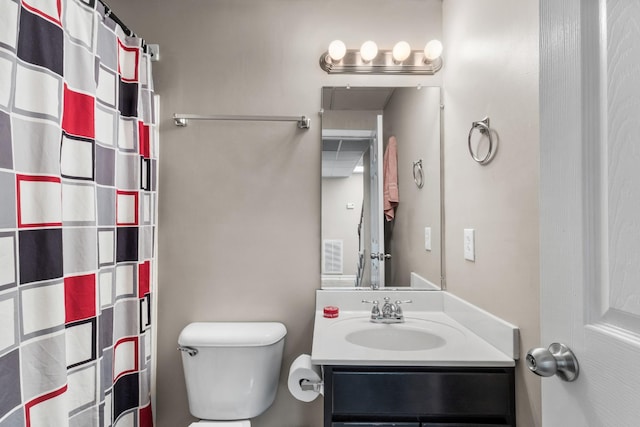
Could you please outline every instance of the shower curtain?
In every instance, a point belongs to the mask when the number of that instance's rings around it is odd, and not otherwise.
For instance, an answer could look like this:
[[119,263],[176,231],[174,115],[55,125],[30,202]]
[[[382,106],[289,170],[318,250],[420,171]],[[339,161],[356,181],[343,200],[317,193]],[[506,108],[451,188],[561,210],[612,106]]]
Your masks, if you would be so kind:
[[156,257],[154,252],[157,154],[150,60],[141,39],[130,36],[105,13],[104,5],[94,0],[0,0],[0,427],[79,426],[151,426],[150,383],[151,364],[151,303]]

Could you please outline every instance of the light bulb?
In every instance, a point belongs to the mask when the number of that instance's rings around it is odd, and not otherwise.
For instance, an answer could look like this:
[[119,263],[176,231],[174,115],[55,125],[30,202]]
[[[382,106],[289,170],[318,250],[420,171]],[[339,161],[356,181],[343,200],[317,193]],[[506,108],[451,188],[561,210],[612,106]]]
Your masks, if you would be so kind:
[[344,57],[346,53],[346,45],[340,40],[333,40],[329,45],[328,49],[328,53],[331,59],[336,62],[340,61]]
[[361,57],[364,62],[369,62],[376,57],[378,52],[378,48],[375,42],[371,41],[366,41],[361,47],[360,51]]
[[411,52],[411,48],[409,44],[405,41],[399,41],[393,48],[392,53],[393,59],[397,62],[402,62],[406,60],[410,56]]
[[441,56],[443,49],[442,43],[435,39],[428,42],[424,49],[425,60],[431,61],[435,60]]

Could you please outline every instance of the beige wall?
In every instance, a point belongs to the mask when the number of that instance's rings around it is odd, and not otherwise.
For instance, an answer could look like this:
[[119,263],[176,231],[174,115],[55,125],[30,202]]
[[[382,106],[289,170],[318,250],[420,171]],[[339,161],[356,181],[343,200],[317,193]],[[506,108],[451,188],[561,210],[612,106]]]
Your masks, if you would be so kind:
[[[534,346],[539,346],[539,305],[538,167],[539,133],[538,92],[538,1],[485,0],[481,1],[447,0],[443,4],[444,45],[446,49],[444,78],[445,130],[446,269],[448,290],[457,295],[519,326],[521,334],[521,355]],[[540,426],[540,379],[528,373],[523,360],[518,365],[516,382],[518,427]],[[480,166],[471,159],[467,147],[467,137],[472,121],[480,120],[488,115],[499,142],[499,148],[493,161],[488,166]],[[476,262],[465,261],[463,254],[463,228],[474,228],[476,232]]]
[[368,130],[375,131],[377,127],[377,115],[382,113],[382,111],[369,111],[347,110],[328,110],[323,112],[321,121],[322,121],[322,129],[338,129],[361,130]]
[[[318,58],[332,39],[341,38],[352,48],[371,37],[382,47],[389,48],[401,38],[418,47],[430,39],[441,38],[442,0],[293,0],[155,0],[112,0],[108,2],[123,21],[150,42],[161,44],[161,62],[153,64],[156,90],[162,96],[159,219],[158,361],[157,400],[158,427],[184,427],[191,421],[176,342],[180,330],[189,322],[207,320],[281,320],[288,329],[280,388],[273,407],[251,423],[256,427],[321,427],[322,399],[308,405],[291,398],[284,383],[289,365],[298,354],[311,351],[315,290],[320,284],[320,127],[318,113],[322,86],[440,85],[443,73],[432,77],[384,76],[327,76],[318,66]],[[313,121],[311,131],[298,130],[290,123],[199,122],[182,129],[174,127],[170,118],[172,113],[309,115]]]
[[[355,173],[348,177],[322,179],[322,213],[321,221],[322,239],[339,240],[343,241],[343,269],[342,274],[355,276],[357,272],[359,247],[360,241],[358,231],[362,210],[364,186],[363,173]],[[353,208],[348,209],[346,204],[353,204]],[[353,280],[346,286],[354,286]]]

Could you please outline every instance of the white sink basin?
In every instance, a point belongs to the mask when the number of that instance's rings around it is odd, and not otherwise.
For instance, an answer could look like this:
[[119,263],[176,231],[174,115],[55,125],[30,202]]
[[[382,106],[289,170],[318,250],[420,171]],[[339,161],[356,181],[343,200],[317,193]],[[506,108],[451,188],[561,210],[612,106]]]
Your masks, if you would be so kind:
[[340,319],[335,319],[329,326],[330,333],[335,339],[340,340],[348,347],[353,345],[364,348],[390,352],[416,352],[440,348],[448,344],[454,345],[464,341],[465,335],[462,331],[450,325],[440,322],[417,317],[406,317],[403,323],[384,324],[371,322],[368,312],[348,313]]
[[368,313],[363,312],[345,316],[341,319],[335,321],[330,325],[331,332],[337,338],[342,337],[347,343],[372,349],[404,352],[429,350],[441,347],[450,342],[456,341],[464,338],[464,334],[459,330],[449,325],[415,317],[407,317],[403,323],[384,324],[371,322]]
[[[311,360],[316,365],[423,366],[515,366],[514,357],[479,337],[474,330],[484,330],[493,342],[500,342],[501,347],[508,349],[517,349],[517,328],[487,314],[475,311],[464,311],[462,305],[457,300],[441,291],[428,292],[420,291],[333,291],[319,290],[317,294]],[[384,296],[389,296],[391,300],[414,300],[404,311],[405,323],[388,324],[370,322],[370,306],[362,304],[362,300],[379,300]],[[473,330],[448,315],[444,310],[445,299],[458,318],[467,319]],[[339,315],[335,318],[325,318],[322,309],[327,306],[339,306]]]
[[395,325],[388,325],[380,324],[369,328],[356,331],[350,333],[345,336],[345,340],[353,344],[374,349],[384,350],[405,351],[427,350],[437,348],[446,344],[446,340],[440,336],[428,332],[423,330],[411,328],[400,328]]

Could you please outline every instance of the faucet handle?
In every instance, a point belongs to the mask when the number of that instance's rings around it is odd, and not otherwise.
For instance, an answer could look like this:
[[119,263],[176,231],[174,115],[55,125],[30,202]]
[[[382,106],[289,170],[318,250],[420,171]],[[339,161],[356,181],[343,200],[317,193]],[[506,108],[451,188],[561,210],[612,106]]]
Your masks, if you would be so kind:
[[395,315],[398,317],[403,317],[403,311],[401,307],[401,304],[410,303],[412,303],[412,300],[396,300],[395,303]]
[[371,300],[373,301],[366,300],[362,300],[362,303],[366,303],[373,304],[371,311],[371,316],[372,318],[376,318],[380,316],[379,301],[377,300]]

